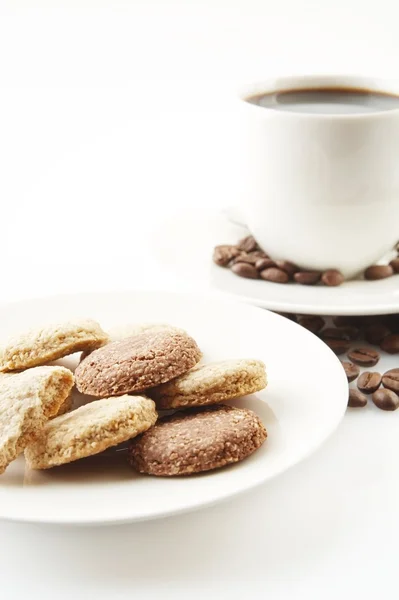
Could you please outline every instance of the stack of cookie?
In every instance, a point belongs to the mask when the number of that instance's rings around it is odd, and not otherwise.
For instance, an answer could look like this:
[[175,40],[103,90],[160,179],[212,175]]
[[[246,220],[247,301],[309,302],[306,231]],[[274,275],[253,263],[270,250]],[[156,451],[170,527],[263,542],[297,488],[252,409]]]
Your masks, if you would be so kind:
[[[266,431],[259,419],[252,411],[225,405],[221,402],[259,391],[267,385],[265,367],[261,361],[240,359],[200,365],[201,353],[194,339],[184,331],[167,325],[136,325],[105,333],[97,322],[88,320],[42,328],[9,341],[0,352],[0,413],[4,428],[0,435],[0,472],[24,450],[28,467],[35,469],[46,469],[93,455],[131,439],[128,454],[130,464],[139,472],[162,476],[191,474],[216,468],[241,460],[253,453],[266,440]],[[78,351],[83,351],[74,375],[66,367],[48,365],[48,363]],[[75,380],[78,391],[86,395],[88,403],[71,411],[71,391]],[[158,411],[180,410],[158,419]]]

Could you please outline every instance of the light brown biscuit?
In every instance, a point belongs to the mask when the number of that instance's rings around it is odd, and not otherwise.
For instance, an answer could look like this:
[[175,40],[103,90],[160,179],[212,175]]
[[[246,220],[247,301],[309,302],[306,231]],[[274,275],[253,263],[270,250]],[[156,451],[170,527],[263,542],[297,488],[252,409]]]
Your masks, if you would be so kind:
[[0,376],[0,473],[4,472],[7,466],[22,453],[26,446],[39,437],[48,419],[56,414],[69,394],[73,385],[73,374],[66,368],[55,366],[44,366],[27,370],[21,373],[4,374]]
[[255,393],[266,387],[267,381],[265,365],[262,361],[251,359],[237,359],[196,366],[180,376],[149,391],[149,395],[154,399],[158,408],[163,409],[169,409],[183,407],[210,405]]
[[243,460],[261,446],[267,437],[266,430],[258,417],[252,411],[224,405],[216,405],[205,408],[201,408],[179,413],[160,419],[154,427],[131,442],[129,449],[129,462],[138,472],[160,476],[186,475],[214,469]]
[[50,325],[30,331],[10,339],[4,347],[0,348],[0,371],[11,371],[24,369],[38,365],[42,365],[81,350],[85,350],[97,348],[104,344],[108,339],[108,337],[97,322],[90,320],[82,320]]
[[24,450],[28,466],[33,469],[46,469],[100,453],[106,449],[119,444],[147,430],[156,422],[157,416],[154,402],[142,396],[124,396],[116,398],[108,398],[92,402],[64,415],[57,417],[46,424],[39,439]]
[[67,413],[71,411],[73,407],[73,398],[72,393],[70,393],[61,405],[56,414],[53,418]]
[[201,353],[196,343],[188,334],[166,330],[160,331],[148,331],[126,339],[108,344],[94,351],[79,364],[75,372],[76,383],[79,391],[83,393],[98,397],[114,396],[134,392],[139,392],[163,383],[183,373],[195,365],[201,359]]

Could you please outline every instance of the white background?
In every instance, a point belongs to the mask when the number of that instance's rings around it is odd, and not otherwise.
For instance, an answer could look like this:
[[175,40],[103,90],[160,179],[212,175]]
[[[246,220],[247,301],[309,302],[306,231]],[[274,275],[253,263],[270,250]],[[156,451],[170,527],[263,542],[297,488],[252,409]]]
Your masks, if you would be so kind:
[[[177,287],[196,280],[190,271],[181,277],[160,267],[159,256],[153,253],[160,231],[169,235],[172,249],[177,220],[188,211],[216,211],[234,200],[236,170],[231,98],[238,83],[281,73],[344,72],[396,77],[398,68],[399,40],[394,0],[273,0],[109,1],[29,2],[0,1],[0,164],[2,300],[71,289],[147,285]],[[164,598],[229,597],[330,599],[339,597],[396,598],[397,542],[398,537],[397,416],[368,411],[347,416],[338,432],[315,457],[262,490],[219,507],[174,519],[115,529],[68,530],[1,524],[1,596],[10,600],[22,598]]]

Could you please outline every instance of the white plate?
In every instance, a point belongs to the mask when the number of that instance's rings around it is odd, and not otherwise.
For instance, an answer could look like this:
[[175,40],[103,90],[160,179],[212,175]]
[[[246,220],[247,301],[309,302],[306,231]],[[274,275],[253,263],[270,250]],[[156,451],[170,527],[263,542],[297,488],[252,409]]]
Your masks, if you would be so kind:
[[[304,286],[296,284],[278,284],[257,280],[249,280],[237,276],[229,270],[214,265],[212,261],[212,252],[215,245],[226,243],[234,243],[249,233],[246,229],[227,220],[225,216],[210,213],[206,214],[186,213],[166,221],[152,241],[153,251],[158,252],[158,259],[163,269],[180,275],[184,281],[190,280],[191,288],[223,292],[255,305],[277,311],[307,314],[338,315],[356,315],[387,314],[399,311],[399,275],[380,281],[349,281],[338,287]],[[172,237],[174,241],[173,249],[169,244]]]
[[[51,470],[35,472],[26,469],[23,457],[14,462],[0,478],[0,517],[20,521],[67,524],[104,524],[156,518],[194,509],[223,500],[263,483],[297,463],[315,450],[334,430],[345,412],[347,397],[347,382],[339,361],[324,343],[304,329],[288,320],[272,313],[226,299],[203,295],[145,292],[127,292],[61,296],[22,302],[0,308],[1,336],[46,321],[64,319],[76,316],[89,316],[99,320],[104,327],[137,321],[168,322],[187,329],[197,340],[207,361],[239,357],[256,357],[265,360],[270,384],[262,393],[236,401],[237,405],[249,407],[258,413],[268,429],[268,440],[253,456],[239,464],[203,475],[183,478],[158,478],[138,475],[126,464],[124,452],[109,451],[105,454]],[[70,357],[65,364],[72,365],[73,361]]]

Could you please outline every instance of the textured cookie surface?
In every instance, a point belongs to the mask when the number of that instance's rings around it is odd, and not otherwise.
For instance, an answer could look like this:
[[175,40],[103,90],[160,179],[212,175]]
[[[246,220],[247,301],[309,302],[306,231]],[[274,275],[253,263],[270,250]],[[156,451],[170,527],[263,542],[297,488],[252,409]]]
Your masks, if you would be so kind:
[[9,371],[20,370],[50,362],[81,350],[91,350],[99,347],[107,341],[108,337],[97,322],[90,320],[80,320],[50,325],[29,331],[22,335],[11,338],[4,347],[0,348],[0,371]]
[[119,326],[117,326],[111,329],[107,332],[111,342],[118,341],[141,334],[145,332],[153,332],[168,331],[186,334],[184,330],[168,324],[160,323],[132,323]]
[[40,436],[47,420],[56,414],[70,393],[73,383],[73,375],[69,370],[62,367],[43,366],[27,370],[21,373],[4,374],[0,375],[0,473],[4,472],[9,463],[20,455],[26,446]]
[[114,396],[132,392],[139,392],[163,383],[185,372],[196,364],[201,359],[201,353],[195,341],[184,332],[162,330],[160,331],[147,331],[135,336],[111,343],[94,351],[81,362],[76,369],[75,374],[76,383],[80,392],[98,397]]
[[129,462],[138,472],[161,476],[187,475],[218,468],[244,459],[260,447],[267,437],[266,430],[258,417],[252,411],[223,405],[216,405],[205,408],[195,409],[160,419],[154,427],[131,442],[129,449]]
[[108,398],[92,402],[66,414],[57,417],[46,424],[39,439],[24,450],[28,466],[33,469],[45,469],[70,462],[99,453],[108,448],[130,439],[145,431],[156,422],[157,416],[154,401],[141,396],[123,396],[116,398]]
[[149,393],[160,409],[166,409],[214,404],[257,392],[266,387],[267,381],[265,366],[262,361],[250,359],[239,359],[222,361],[193,367],[187,372],[171,381],[152,389]]

